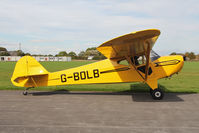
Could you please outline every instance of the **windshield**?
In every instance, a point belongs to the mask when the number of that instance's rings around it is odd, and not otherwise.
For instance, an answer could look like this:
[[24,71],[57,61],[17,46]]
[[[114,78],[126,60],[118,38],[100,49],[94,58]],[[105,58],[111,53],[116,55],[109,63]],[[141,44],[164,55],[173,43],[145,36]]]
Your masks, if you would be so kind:
[[155,52],[156,51],[151,50],[150,56],[152,63],[155,59],[156,60],[161,57]]

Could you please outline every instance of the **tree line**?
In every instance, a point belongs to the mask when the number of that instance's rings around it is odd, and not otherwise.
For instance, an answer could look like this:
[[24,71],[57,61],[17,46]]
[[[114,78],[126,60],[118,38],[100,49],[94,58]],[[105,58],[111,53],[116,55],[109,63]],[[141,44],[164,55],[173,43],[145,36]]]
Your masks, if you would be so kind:
[[7,51],[7,49],[3,47],[0,47],[0,56],[11,56],[11,52],[14,52],[16,56],[18,56],[31,55],[29,53],[25,53],[21,50],[11,51]]
[[78,54],[76,54],[76,53],[72,51],[68,53],[65,51],[61,51],[57,54],[54,56],[69,56],[73,58],[71,59],[79,59],[84,60],[88,59],[89,56],[91,56],[93,60],[97,60],[106,59],[106,57],[99,52],[96,48],[97,47],[90,47],[92,48],[88,48],[84,51],[82,51]]
[[[81,52],[77,54],[73,51],[67,53],[66,51],[61,51],[57,54],[55,55],[56,57],[61,56],[69,56],[73,59],[76,59],[87,60],[89,56],[92,57],[93,60],[97,60],[106,59],[106,57],[99,52],[96,48],[97,47],[90,47],[92,48],[88,48],[84,51],[81,51]],[[6,50],[8,49],[1,47],[0,48],[0,56],[10,56],[10,52]],[[15,52],[17,56],[31,55],[30,53],[24,53],[23,51],[19,50],[15,51]],[[32,55],[33,56],[54,56],[50,54],[49,55],[33,54]]]
[[[71,59],[74,59],[87,60],[89,56],[91,56],[93,60],[99,60],[106,59],[106,57],[97,50],[96,47],[90,47],[92,48],[88,48],[84,51],[81,51],[81,52],[77,54],[73,51],[67,53],[66,51],[61,51],[57,54],[55,56],[69,56],[73,58]],[[199,54],[197,55],[193,52],[180,53],[173,52],[169,55],[182,55],[184,56],[189,60],[199,59]],[[3,47],[0,47],[0,56],[10,56],[9,50],[8,52],[7,49]],[[23,51],[19,50],[15,51],[14,51],[17,56],[31,55],[30,53],[24,53]],[[52,56],[54,55],[48,54],[50,55],[33,54],[32,55],[33,56]]]
[[185,56],[188,60],[192,60],[196,59],[197,56],[199,57],[199,53],[198,55],[195,54],[194,52],[187,52],[183,54],[181,53],[172,52],[170,55],[181,55]]

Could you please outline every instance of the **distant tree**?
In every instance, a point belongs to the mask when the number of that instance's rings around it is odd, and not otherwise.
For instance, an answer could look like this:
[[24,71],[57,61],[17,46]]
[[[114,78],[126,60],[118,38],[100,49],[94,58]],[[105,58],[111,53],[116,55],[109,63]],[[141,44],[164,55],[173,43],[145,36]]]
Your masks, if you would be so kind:
[[99,56],[95,56],[91,59],[96,60],[100,60],[100,57]]
[[193,53],[195,52],[190,52],[189,57],[191,59],[195,59],[196,57],[197,56]]
[[85,52],[83,51],[82,51],[77,55],[80,57],[81,57],[85,56]]
[[3,47],[0,47],[0,51],[7,51],[7,49]]
[[87,59],[87,58],[84,51],[81,51],[78,55],[78,59],[83,59],[83,60]]
[[37,54],[32,54],[32,56],[40,56]]
[[72,59],[76,59],[77,56],[75,52],[71,51],[71,53],[70,51],[68,55],[72,57]]
[[105,59],[107,58],[102,54],[100,52],[101,56],[100,54],[100,60]]
[[99,54],[100,60],[105,59],[107,58],[102,54],[99,52]]
[[0,56],[10,56],[10,54],[6,51],[0,51]]
[[68,55],[66,51],[61,51],[58,53],[59,54],[55,56],[67,56]]
[[199,53],[197,56],[196,54],[196,59],[199,60]]
[[17,56],[24,56],[25,55],[23,51],[19,50],[17,50]]
[[194,52],[186,52],[185,55],[187,57],[191,60],[192,60],[196,58],[196,56]]
[[86,51],[92,50],[96,50],[96,47],[90,47],[92,48],[87,48]]
[[169,55],[177,55],[177,53],[175,52],[173,52]]
[[87,48],[86,51],[82,51],[78,54],[78,58],[81,59],[88,59],[89,56],[93,56],[93,59],[96,60],[106,59],[106,57],[97,50],[96,47],[90,47],[92,48]]
[[101,56],[95,56],[94,55],[93,60],[100,60],[105,59],[107,58],[103,55],[99,55]]
[[88,56],[99,56],[100,52],[99,54],[99,50],[98,52],[95,48],[95,50],[91,49],[92,50],[86,50],[85,55]]
[[25,55],[30,55],[28,56],[32,55],[29,53],[25,53]]

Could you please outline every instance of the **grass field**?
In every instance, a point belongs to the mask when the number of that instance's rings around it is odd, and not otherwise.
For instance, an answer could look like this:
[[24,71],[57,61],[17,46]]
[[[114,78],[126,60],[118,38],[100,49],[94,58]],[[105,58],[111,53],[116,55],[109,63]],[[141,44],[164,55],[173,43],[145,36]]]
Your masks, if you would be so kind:
[[[162,89],[167,92],[194,92],[199,93],[199,62],[185,62],[183,69],[178,75],[174,75],[171,79],[161,79],[159,80],[159,84]],[[118,84],[104,84],[84,85],[74,85],[64,86],[46,87],[42,87],[34,88],[34,90],[59,90],[80,91],[130,91],[132,90],[138,92],[148,91],[149,89],[147,85],[140,83],[122,83]],[[25,88],[22,88],[13,86],[10,80],[13,71],[15,66],[16,62],[0,62],[0,90],[20,90]],[[70,62],[41,62],[41,63],[47,70],[51,72],[61,70],[91,63],[94,61],[72,61]]]

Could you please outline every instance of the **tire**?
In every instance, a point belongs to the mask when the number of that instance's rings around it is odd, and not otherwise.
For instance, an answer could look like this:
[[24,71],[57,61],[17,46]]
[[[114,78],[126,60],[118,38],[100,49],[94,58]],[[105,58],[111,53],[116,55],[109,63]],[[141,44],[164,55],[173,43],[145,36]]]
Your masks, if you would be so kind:
[[164,95],[164,93],[161,89],[157,88],[157,89],[151,91],[151,95],[154,100],[159,100],[163,99]]
[[28,93],[29,92],[25,91],[24,90],[23,95],[27,95]]

